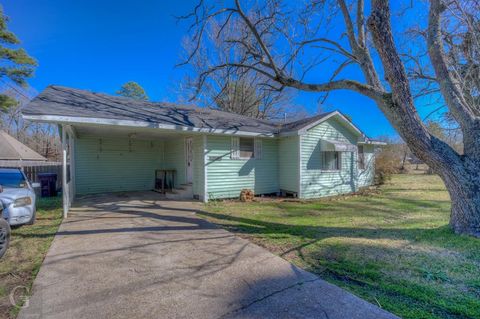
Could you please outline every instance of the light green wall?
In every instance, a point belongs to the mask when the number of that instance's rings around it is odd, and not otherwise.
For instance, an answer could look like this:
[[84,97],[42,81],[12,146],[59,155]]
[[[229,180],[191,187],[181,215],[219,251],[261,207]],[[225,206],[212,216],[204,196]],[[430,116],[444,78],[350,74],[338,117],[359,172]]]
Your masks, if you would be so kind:
[[375,162],[374,145],[364,145],[364,149],[365,165],[366,165],[365,170],[361,170],[359,169],[357,173],[358,179],[357,183],[358,187],[362,187],[371,185],[372,184],[374,180],[375,168]]
[[299,183],[298,184],[299,172],[299,165],[298,161],[299,157],[298,153],[299,151],[299,136],[288,137],[280,138],[278,142],[279,147],[278,150],[278,161],[279,165],[278,169],[279,187],[282,190],[287,191],[294,192],[298,193],[298,189]]
[[165,146],[164,169],[176,169],[175,187],[178,187],[186,182],[185,159],[185,139],[186,138],[182,137],[175,138],[169,139],[165,141]]
[[321,139],[326,139],[342,141],[357,144],[357,137],[334,117],[308,130],[306,134],[301,137],[301,198],[313,198],[351,192],[356,190],[356,153],[348,152],[343,152],[341,170],[337,171],[325,171],[321,169]]
[[159,141],[130,140],[127,138],[114,138],[82,137],[75,140],[75,171],[76,191],[77,195],[107,192],[151,190],[154,186],[154,173],[155,169],[162,168],[162,162],[164,146],[163,142]]
[[245,188],[254,190],[256,194],[279,192],[278,182],[277,149],[277,140],[265,138],[262,139],[262,159],[231,159],[231,136],[219,136],[209,135],[207,138],[207,148],[206,152],[207,160],[207,191],[210,199],[223,198],[236,198],[240,195],[240,191]]
[[262,138],[262,159],[254,159],[255,165],[255,189],[254,187],[255,194],[267,194],[279,192],[278,171],[278,140],[270,138]]
[[[107,192],[152,190],[154,186],[154,169],[176,169],[176,187],[186,182],[185,169],[184,137],[180,137],[166,140],[140,140],[117,137],[107,138],[96,136],[84,136],[76,139],[75,151],[76,191],[77,195]],[[203,195],[204,183],[203,136],[195,136],[194,141],[194,194]]]
[[[346,141],[356,144],[357,136],[336,119],[332,118],[311,129],[304,135],[278,138],[262,138],[262,159],[231,159],[231,137],[215,135],[193,135],[194,162],[193,167],[193,192],[202,199],[205,192],[210,199],[221,198],[235,198],[239,196],[241,189],[248,188],[254,190],[256,194],[274,193],[283,190],[297,192],[303,198],[313,198],[350,192],[372,183],[374,174],[374,147],[368,144],[364,146],[367,170],[357,172],[356,153],[342,153],[342,170],[331,172],[321,170],[320,139],[328,139]],[[185,147],[184,136],[166,140],[140,140],[124,138],[106,138],[95,136],[82,136],[76,139],[75,151],[76,191],[78,195],[94,193],[124,191],[149,190],[153,188],[155,169],[177,169],[176,179],[177,185],[185,183]],[[301,166],[299,162],[299,145],[301,139]],[[301,188],[299,193],[299,173],[301,169]],[[208,179],[205,184],[205,173]]]

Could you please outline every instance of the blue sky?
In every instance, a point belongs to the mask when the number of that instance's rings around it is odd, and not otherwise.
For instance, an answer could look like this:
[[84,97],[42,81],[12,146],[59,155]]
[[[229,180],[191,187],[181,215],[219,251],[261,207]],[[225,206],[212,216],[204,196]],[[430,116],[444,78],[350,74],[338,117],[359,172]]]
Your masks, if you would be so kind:
[[[131,1],[117,0],[7,0],[2,1],[5,13],[10,17],[9,28],[22,40],[22,46],[40,62],[35,77],[29,81],[33,88],[40,91],[50,84],[55,84],[108,93],[114,93],[123,83],[132,80],[137,82],[144,87],[151,99],[158,101],[176,101],[174,90],[186,70],[174,67],[180,60],[181,42],[186,33],[186,24],[178,24],[175,17],[189,12],[196,1],[170,1],[148,0]],[[330,94],[327,111],[335,108],[351,116],[354,122],[369,136],[394,135],[394,131],[378,108],[368,99],[352,92],[340,91]],[[298,93],[297,103],[304,105],[307,110],[313,114],[318,111],[318,93]]]

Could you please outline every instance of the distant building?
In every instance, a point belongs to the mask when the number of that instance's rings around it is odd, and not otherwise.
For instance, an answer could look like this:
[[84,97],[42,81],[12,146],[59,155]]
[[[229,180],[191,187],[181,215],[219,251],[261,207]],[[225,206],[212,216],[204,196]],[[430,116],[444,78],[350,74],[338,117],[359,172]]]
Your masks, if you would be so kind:
[[31,166],[44,165],[47,160],[46,158],[36,152],[20,142],[13,137],[8,134],[4,131],[0,130],[0,167],[20,167]]

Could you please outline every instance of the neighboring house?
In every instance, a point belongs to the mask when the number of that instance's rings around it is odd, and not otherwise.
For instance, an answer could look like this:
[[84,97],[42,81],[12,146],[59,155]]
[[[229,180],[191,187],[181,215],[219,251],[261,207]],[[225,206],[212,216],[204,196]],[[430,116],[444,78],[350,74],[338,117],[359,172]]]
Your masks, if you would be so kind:
[[43,165],[47,160],[47,159],[11,136],[4,131],[0,129],[0,167],[21,167],[28,166]]
[[253,189],[256,194],[288,193],[301,198],[314,198],[356,191],[360,187],[369,185],[373,182],[374,166],[374,146],[379,143],[368,138],[338,110],[290,123],[280,124],[210,109],[164,103],[153,103],[57,86],[49,86],[22,111],[24,119],[39,122],[57,123],[61,130],[65,168],[70,170],[71,181],[64,181],[71,190],[67,202],[76,195],[109,192],[151,190],[154,186],[154,170],[159,169],[174,169],[176,173],[176,187],[191,183],[193,197],[203,200],[238,197],[243,188]]

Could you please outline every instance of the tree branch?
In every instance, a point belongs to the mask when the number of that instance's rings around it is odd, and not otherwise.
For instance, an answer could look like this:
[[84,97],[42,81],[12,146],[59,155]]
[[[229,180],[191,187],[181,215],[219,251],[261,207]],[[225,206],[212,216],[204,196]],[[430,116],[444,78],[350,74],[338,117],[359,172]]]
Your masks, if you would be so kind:
[[468,127],[472,127],[475,121],[475,113],[468,105],[464,97],[458,81],[451,73],[447,65],[441,34],[441,28],[440,24],[441,18],[441,14],[446,8],[441,0],[430,0],[430,6],[428,30],[427,42],[429,55],[441,90],[446,102],[450,108],[453,115],[458,122]]
[[248,27],[253,34],[264,53],[267,57],[270,63],[272,69],[275,73],[278,76],[282,75],[281,74],[280,70],[278,69],[272,56],[257,29],[244,12],[241,7],[239,0],[235,0],[236,8],[237,6],[237,11]]
[[405,68],[396,49],[392,34],[389,2],[384,0],[372,0],[372,12],[368,20],[367,24],[372,36],[373,42],[382,62],[386,78],[390,85],[392,91],[391,100],[379,105],[389,120],[416,155],[423,160],[430,166],[440,172],[448,172],[452,165],[457,164],[461,167],[460,157],[450,146],[431,135],[421,120],[414,105],[413,98]]
[[364,0],[358,0],[357,3],[357,24],[358,42],[359,46],[363,48],[366,48],[365,34],[365,28],[364,7]]
[[340,80],[323,83],[316,84],[312,83],[307,83],[290,78],[277,78],[276,80],[282,84],[286,86],[296,88],[304,91],[317,92],[326,92],[336,90],[351,90],[371,98],[377,101],[380,101],[385,98],[386,93],[371,86],[366,84],[363,84],[357,81],[351,80]]

